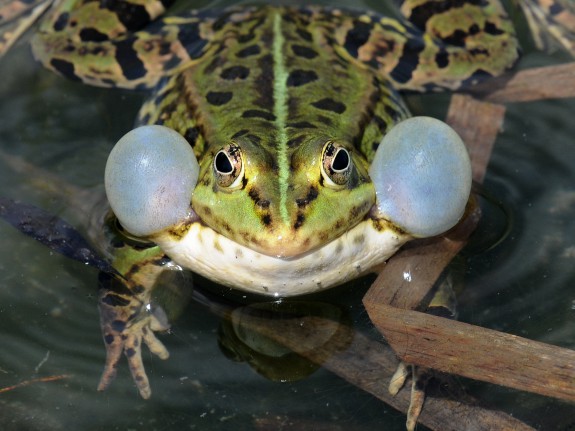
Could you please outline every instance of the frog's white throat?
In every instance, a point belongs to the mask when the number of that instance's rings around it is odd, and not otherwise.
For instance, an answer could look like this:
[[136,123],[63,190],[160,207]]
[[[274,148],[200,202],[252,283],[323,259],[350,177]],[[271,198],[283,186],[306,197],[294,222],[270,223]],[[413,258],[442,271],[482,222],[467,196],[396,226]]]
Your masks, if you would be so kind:
[[278,297],[285,297],[311,293],[341,284],[366,273],[375,266],[382,263],[395,253],[410,237],[390,228],[377,229],[371,219],[367,219],[336,239],[316,249],[299,256],[287,258],[275,257],[260,253],[239,244],[218,233],[200,222],[192,223],[184,236],[178,239],[168,234],[159,235],[153,239],[173,261],[179,265],[221,284],[241,290]]

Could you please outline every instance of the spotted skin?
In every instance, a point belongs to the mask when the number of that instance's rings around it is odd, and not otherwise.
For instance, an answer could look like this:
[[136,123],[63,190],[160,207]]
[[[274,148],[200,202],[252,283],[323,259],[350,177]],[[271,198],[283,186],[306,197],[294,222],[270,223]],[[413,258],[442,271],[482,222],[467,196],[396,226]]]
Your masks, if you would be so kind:
[[398,92],[453,90],[505,71],[518,59],[518,48],[512,27],[498,0],[404,0],[399,7],[404,19],[398,20],[374,14],[319,7],[237,7],[224,10],[193,10],[172,16],[163,16],[170,0],[63,0],[44,21],[32,42],[34,56],[50,69],[70,79],[95,86],[154,90],[138,115],[138,124],[160,124],[173,128],[188,140],[200,163],[200,174],[192,199],[193,217],[149,238],[158,244],[134,246],[130,240],[116,235],[111,252],[115,266],[123,276],[101,291],[100,307],[108,360],[99,388],[105,389],[113,378],[123,351],[142,396],[148,398],[151,392],[141,360],[142,342],[163,359],[168,356],[165,348],[152,333],[168,327],[159,314],[148,312],[151,292],[161,272],[174,262],[223,283],[271,295],[293,295],[326,288],[364,274],[387,258],[411,236],[374,213],[375,192],[367,171],[380,141],[393,125],[410,115]]

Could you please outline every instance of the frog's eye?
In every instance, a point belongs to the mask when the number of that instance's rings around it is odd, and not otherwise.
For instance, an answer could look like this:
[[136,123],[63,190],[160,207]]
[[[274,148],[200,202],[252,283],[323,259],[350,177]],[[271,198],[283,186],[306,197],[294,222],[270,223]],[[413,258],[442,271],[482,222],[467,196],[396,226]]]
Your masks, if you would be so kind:
[[429,117],[414,117],[397,124],[383,139],[377,150],[369,172],[376,189],[376,203],[381,215],[414,236],[419,237],[433,236],[445,232],[457,223],[463,214],[470,192],[472,179],[470,161],[464,144],[455,131],[445,123]]
[[132,234],[138,236],[147,236],[166,228],[183,220],[189,213],[192,193],[198,178],[199,166],[191,147],[183,137],[173,130],[163,126],[152,125],[136,128],[121,138],[110,153],[105,170],[105,184],[107,196],[113,211],[125,229]]
[[216,154],[213,164],[214,173],[218,185],[225,188],[235,188],[241,185],[244,174],[244,168],[241,156],[241,150],[239,146],[233,143],[231,143]]
[[353,167],[350,153],[344,148],[329,141],[324,147],[322,158],[322,167],[321,171],[325,182],[331,186],[340,186],[346,184],[351,174]]

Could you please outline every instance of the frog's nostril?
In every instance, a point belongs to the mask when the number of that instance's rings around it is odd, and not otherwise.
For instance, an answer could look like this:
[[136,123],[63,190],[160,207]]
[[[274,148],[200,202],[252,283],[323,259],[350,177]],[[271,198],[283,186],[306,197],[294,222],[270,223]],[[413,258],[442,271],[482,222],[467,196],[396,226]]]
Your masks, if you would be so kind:
[[382,216],[416,237],[426,237],[443,233],[455,225],[463,215],[471,187],[471,167],[466,148],[457,133],[445,123],[429,117],[413,117],[398,124],[385,136],[379,146],[370,169],[370,175],[376,190],[377,207]]
[[192,193],[197,182],[199,167],[192,149],[186,140],[175,131],[166,127],[153,125],[136,128],[120,139],[111,152],[106,165],[105,176],[106,193],[112,209],[126,230],[136,236],[147,236],[166,228],[184,219],[189,213]]

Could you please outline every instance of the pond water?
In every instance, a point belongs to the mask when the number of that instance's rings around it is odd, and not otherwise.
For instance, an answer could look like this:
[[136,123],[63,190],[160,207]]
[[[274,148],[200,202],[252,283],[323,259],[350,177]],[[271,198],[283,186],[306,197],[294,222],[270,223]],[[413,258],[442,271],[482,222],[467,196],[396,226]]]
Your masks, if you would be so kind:
[[[105,358],[97,308],[97,270],[54,253],[5,224],[0,222],[0,389],[35,379],[62,376],[54,381],[36,382],[0,393],[0,430],[57,430],[66,429],[107,430],[228,429],[403,430],[405,416],[321,367],[302,381],[274,382],[264,378],[244,362],[231,361],[217,344],[221,319],[201,303],[193,300],[173,326],[171,333],[161,337],[172,355],[164,362],[146,352],[144,356],[154,395],[146,402],[139,397],[123,361],[114,385],[103,394],[95,391]],[[460,299],[460,320],[575,350],[575,121],[575,99],[509,104],[503,131],[498,138],[483,189],[508,212],[507,220],[497,208],[488,215],[465,268],[466,289]],[[115,141],[130,129],[144,94],[90,88],[66,81],[44,70],[33,61],[27,45],[22,42],[0,62],[0,144],[3,151],[18,156],[82,188],[98,190],[101,186],[106,158]],[[569,430],[575,428],[575,407],[539,396],[459,379],[469,392],[543,430]],[[0,163],[0,194],[38,205],[77,224],[82,218],[61,198],[46,192],[46,184],[12,171]],[[357,328],[377,338],[360,303],[370,280],[360,280],[324,294],[322,300],[339,304]],[[412,96],[409,101],[415,113],[444,117],[448,101],[446,96]],[[570,61],[564,53],[542,54],[533,50],[528,38],[524,37],[525,55],[519,67],[524,68]],[[194,282],[198,289],[206,288],[207,282],[197,277]],[[503,230],[508,229],[502,241],[491,248]]]

